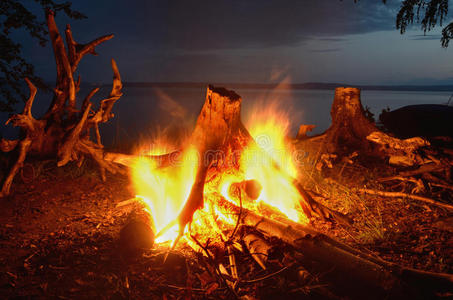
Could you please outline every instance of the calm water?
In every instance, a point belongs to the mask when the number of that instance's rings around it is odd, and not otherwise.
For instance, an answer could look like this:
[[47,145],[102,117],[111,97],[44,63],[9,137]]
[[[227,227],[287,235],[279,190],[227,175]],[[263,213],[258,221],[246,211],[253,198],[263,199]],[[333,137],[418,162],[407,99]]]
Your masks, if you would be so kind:
[[[172,134],[184,128],[191,129],[204,101],[206,90],[195,88],[147,88],[125,87],[123,96],[114,107],[115,118],[108,124],[102,126],[104,144],[110,146],[127,143],[132,144],[141,139],[154,136],[158,132],[165,134]],[[278,108],[288,112],[291,126],[291,134],[296,135],[299,124],[312,124],[317,125],[313,133],[320,133],[329,127],[331,121],[330,116],[330,110],[334,94],[334,90],[270,90],[236,89],[237,93],[242,96],[242,117],[245,121],[254,107],[266,108],[273,104],[277,104]],[[363,90],[361,96],[362,103],[364,107],[368,106],[376,119],[383,108],[395,109],[406,105],[427,103],[438,104],[446,103],[452,92],[417,92],[395,91],[371,91]],[[45,111],[49,102],[50,95],[38,94],[33,109],[33,114],[38,117]],[[2,135],[11,137],[18,132],[2,127]],[[100,91],[98,98],[108,95],[110,89],[106,88]],[[88,93],[89,89],[82,89],[79,94],[83,97]],[[3,114],[0,121],[4,122],[7,117]]]

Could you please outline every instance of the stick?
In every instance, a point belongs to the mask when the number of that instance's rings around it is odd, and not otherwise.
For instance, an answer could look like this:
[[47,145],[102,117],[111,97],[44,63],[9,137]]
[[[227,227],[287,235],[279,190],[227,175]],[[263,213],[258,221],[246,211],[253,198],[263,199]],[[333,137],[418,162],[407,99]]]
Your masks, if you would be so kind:
[[369,189],[358,189],[359,192],[365,194],[376,195],[385,197],[406,198],[407,198],[420,201],[438,206],[446,209],[453,210],[453,205],[445,203],[443,203],[433,199],[421,196],[415,195],[399,192],[391,192],[381,191]]

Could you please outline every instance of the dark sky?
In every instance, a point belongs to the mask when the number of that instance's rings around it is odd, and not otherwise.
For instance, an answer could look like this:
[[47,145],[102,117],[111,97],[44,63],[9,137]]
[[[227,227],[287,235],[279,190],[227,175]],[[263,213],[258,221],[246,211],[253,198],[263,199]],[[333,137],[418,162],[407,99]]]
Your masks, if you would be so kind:
[[[96,82],[109,82],[111,77],[109,61],[112,56],[117,61],[124,81],[186,81],[217,82],[334,82],[356,84],[453,84],[453,48],[443,49],[440,45],[440,30],[430,31],[426,37],[416,28],[401,36],[395,28],[395,17],[401,0],[389,0],[386,6],[378,0],[362,0],[355,5],[352,0],[300,0],[288,1],[266,0],[224,0],[194,0],[166,1],[140,0],[128,1],[78,0],[73,2],[73,7],[87,15],[88,19],[79,21],[71,20],[61,14],[56,19],[62,31],[66,23],[71,23],[76,41],[83,43],[105,34],[114,33],[115,38],[96,48],[100,56],[86,58],[82,61],[80,69],[83,81]],[[55,68],[50,47],[42,48],[28,36],[17,34],[24,42],[24,53],[36,67],[37,72],[48,80],[54,80]]]

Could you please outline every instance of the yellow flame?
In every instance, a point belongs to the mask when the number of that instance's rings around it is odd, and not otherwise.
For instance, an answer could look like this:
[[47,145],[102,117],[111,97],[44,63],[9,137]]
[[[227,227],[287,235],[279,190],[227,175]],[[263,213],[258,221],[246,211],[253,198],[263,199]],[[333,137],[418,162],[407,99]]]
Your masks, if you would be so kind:
[[[241,203],[246,209],[258,209],[258,202],[263,202],[277,209],[293,221],[305,223],[308,221],[301,211],[299,201],[301,197],[291,180],[297,176],[297,169],[292,160],[291,148],[286,139],[289,127],[288,115],[275,105],[266,105],[266,110],[258,109],[252,110],[251,118],[248,119],[246,126],[256,142],[251,144],[241,153],[239,161],[239,171],[233,167],[224,171],[217,179],[209,181],[205,187],[205,197],[210,197],[217,193],[229,200],[237,203],[237,199],[230,199],[229,188],[232,183],[253,179],[258,181],[263,188],[257,202]],[[199,158],[196,149],[190,148],[183,153],[179,159],[169,166],[164,168],[159,168],[156,162],[144,156],[136,161],[131,175],[135,192],[150,211],[154,222],[154,229],[156,233],[169,226],[172,221],[174,225],[156,240],[156,243],[167,241],[174,241],[179,231],[176,220],[189,195],[195,179]],[[217,222],[233,225],[237,223],[237,216],[220,210],[215,205],[215,201],[208,201],[203,210],[195,212],[192,229],[194,235],[201,233],[208,237],[215,229],[211,228]],[[175,148],[168,142],[158,139],[145,154],[152,155],[168,153]],[[209,216],[215,216],[215,220],[208,220]]]
[[246,180],[250,179],[254,179],[259,181],[263,188],[259,200],[279,209],[283,213],[290,219],[294,221],[306,223],[308,221],[303,214],[300,213],[300,205],[299,203],[300,195],[292,183],[291,177],[297,177],[297,169],[293,163],[291,149],[286,141],[286,136],[288,132],[290,123],[287,113],[280,109],[275,105],[270,104],[265,110],[256,108],[249,120],[247,126],[251,135],[256,140],[256,145],[251,145],[243,152],[240,162],[240,167],[244,172]]
[[[136,193],[151,212],[156,233],[160,232],[163,228],[176,219],[186,200],[190,192],[191,187],[194,181],[198,162],[198,155],[194,148],[190,148],[183,153],[181,159],[173,162],[169,167],[161,168],[157,168],[157,163],[144,156],[139,159],[133,167],[132,178],[133,183]],[[172,228],[159,237],[155,242],[160,242],[172,240],[178,235],[179,228],[176,223]],[[146,154],[153,155],[161,152],[160,146]]]

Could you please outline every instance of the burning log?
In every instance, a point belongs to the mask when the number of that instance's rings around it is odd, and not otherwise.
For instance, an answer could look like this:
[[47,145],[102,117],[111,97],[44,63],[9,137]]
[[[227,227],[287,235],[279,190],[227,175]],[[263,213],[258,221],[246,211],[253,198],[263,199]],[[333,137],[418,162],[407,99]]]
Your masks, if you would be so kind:
[[[95,47],[113,37],[113,35],[107,35],[94,40],[84,45],[76,43],[73,39],[71,29],[68,24],[65,32],[68,49],[66,49],[54,19],[53,11],[48,11],[46,16],[48,29],[54,52],[57,69],[57,78],[54,98],[46,114],[41,119],[35,119],[30,113],[37,90],[31,81],[26,79],[31,94],[22,113],[13,115],[6,123],[21,128],[24,137],[20,140],[13,141],[1,139],[0,150],[5,152],[16,151],[16,161],[10,170],[2,185],[0,197],[8,195],[14,178],[17,173],[22,167],[27,155],[38,157],[58,157],[58,166],[62,166],[73,160],[82,162],[84,158],[91,158],[98,164],[103,181],[107,170],[114,173],[120,170],[117,165],[103,159],[104,152],[100,139],[99,124],[104,123],[113,117],[112,110],[113,105],[122,95],[122,85],[120,75],[115,61],[112,58],[113,80],[113,86],[109,97],[101,101],[98,110],[92,112],[90,99],[99,89],[93,89],[85,99],[80,110],[76,109],[76,95],[80,88],[80,76],[76,81],[74,75],[81,59],[88,53],[95,54]],[[96,143],[90,141],[90,128],[95,130],[97,140]]]
[[213,163],[219,166],[224,163],[224,153],[227,153],[229,147],[236,149],[241,146],[241,142],[240,138],[250,137],[241,122],[240,118],[241,98],[235,92],[220,88],[209,86],[207,91],[206,100],[199,115],[194,131],[191,138],[191,142],[196,148],[201,159],[198,165],[195,181],[193,185],[189,196],[178,218],[181,236],[186,225],[192,221],[193,215],[197,209],[203,207],[204,186],[209,167]]
[[259,198],[262,188],[261,184],[256,180],[244,180],[246,181],[232,183],[229,188],[228,193],[230,197],[237,199],[240,197],[245,200],[249,200],[251,201],[256,200]]

